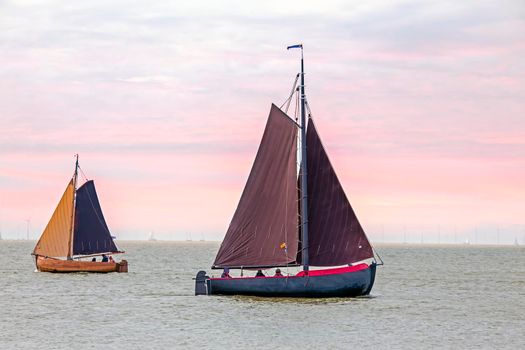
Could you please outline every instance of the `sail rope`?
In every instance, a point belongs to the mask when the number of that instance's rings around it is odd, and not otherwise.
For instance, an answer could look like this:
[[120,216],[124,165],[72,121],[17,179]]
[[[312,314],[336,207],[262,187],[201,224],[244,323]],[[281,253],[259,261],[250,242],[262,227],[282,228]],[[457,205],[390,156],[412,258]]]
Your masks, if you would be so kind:
[[89,181],[87,177],[80,166],[79,164],[78,167],[79,171],[80,169],[80,173],[85,182]]
[[305,105],[308,111],[308,117],[311,118],[313,118],[311,117],[313,116],[308,102],[305,97]]
[[297,124],[298,122],[299,115],[300,109],[300,101],[299,92],[299,88],[297,88],[296,99],[295,106],[294,117]]
[[[374,262],[378,265],[384,265],[384,263],[382,259],[376,250],[372,247],[373,252],[374,254],[373,258]],[[378,263],[375,257],[377,255],[378,259],[379,257],[380,263]]]
[[283,103],[279,108],[282,110],[283,110],[283,106],[286,104],[287,105],[283,112],[287,113],[288,110],[291,102],[292,97],[293,97],[297,90],[297,85],[300,74],[298,73],[296,76],[296,78],[292,87],[291,92],[289,96]]

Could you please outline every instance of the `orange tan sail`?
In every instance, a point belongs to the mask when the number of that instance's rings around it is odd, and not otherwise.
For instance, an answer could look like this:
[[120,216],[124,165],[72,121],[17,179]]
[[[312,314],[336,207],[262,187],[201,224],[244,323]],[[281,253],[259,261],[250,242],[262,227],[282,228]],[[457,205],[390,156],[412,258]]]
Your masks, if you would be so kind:
[[71,238],[71,228],[73,212],[74,188],[73,178],[69,183],[60,201],[51,218],[38,242],[35,247],[33,254],[37,255],[53,257],[64,257],[69,255],[69,242]]

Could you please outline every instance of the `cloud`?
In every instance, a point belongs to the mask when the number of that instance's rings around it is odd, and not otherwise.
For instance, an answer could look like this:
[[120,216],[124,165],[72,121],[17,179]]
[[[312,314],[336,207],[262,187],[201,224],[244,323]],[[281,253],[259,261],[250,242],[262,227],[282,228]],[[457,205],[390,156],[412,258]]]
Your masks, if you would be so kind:
[[[8,198],[32,189],[41,202],[37,215],[43,226],[45,206],[62,190],[62,177],[69,177],[71,155],[80,152],[88,170],[112,184],[106,201],[115,201],[119,191],[126,193],[126,203],[121,204],[122,229],[145,228],[150,221],[164,221],[169,211],[162,196],[178,198],[173,207],[183,212],[185,200],[199,207],[197,197],[216,206],[206,206],[215,229],[232,215],[229,211],[214,213],[215,207],[234,208],[256,151],[271,101],[279,104],[286,99],[299,67],[299,53],[285,50],[286,44],[305,43],[307,97],[322,136],[342,178],[351,184],[357,175],[359,199],[368,203],[365,220],[381,220],[374,210],[387,216],[414,209],[405,203],[426,203],[420,214],[438,221],[447,216],[446,203],[455,204],[458,190],[464,207],[477,207],[476,194],[481,186],[513,198],[513,193],[522,194],[525,156],[525,40],[525,9],[520,1],[491,2],[337,1],[305,1],[250,3],[235,1],[202,3],[192,2],[93,1],[88,3],[38,2],[1,2],[0,7],[0,143],[1,197]],[[25,210],[22,205],[7,209],[7,204],[2,204],[3,220],[13,220]],[[503,196],[493,196],[507,212],[514,213],[519,205]],[[139,214],[144,200],[153,200],[161,215],[150,209],[142,220]],[[191,226],[183,217],[166,223],[165,230]],[[417,184],[408,197],[403,195],[405,177]],[[468,222],[492,215],[489,211],[461,220]],[[399,203],[389,214],[380,203]],[[124,211],[132,212],[135,222],[125,223]],[[377,169],[394,177],[370,176]],[[480,187],[471,187],[472,177],[480,177]],[[428,190],[436,182],[444,195]],[[502,167],[497,177],[490,175],[493,167]],[[199,208],[193,208],[188,216],[198,217]],[[466,171],[463,162],[480,173]],[[429,179],[419,183],[415,174]],[[515,218],[494,215],[494,220]],[[365,169],[364,174],[356,175],[356,169]],[[61,184],[51,188],[50,182]]]

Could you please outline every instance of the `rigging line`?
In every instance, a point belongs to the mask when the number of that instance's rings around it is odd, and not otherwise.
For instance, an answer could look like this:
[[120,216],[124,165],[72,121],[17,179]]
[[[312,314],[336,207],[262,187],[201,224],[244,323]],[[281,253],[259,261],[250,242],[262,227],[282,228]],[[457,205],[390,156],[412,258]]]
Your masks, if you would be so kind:
[[307,100],[305,100],[305,104],[307,108],[309,117],[312,118],[313,116],[309,105]]
[[297,87],[297,85],[300,74],[298,73],[296,76],[296,78],[292,87],[289,98],[288,99],[288,103],[286,108],[286,112],[287,114],[291,101],[291,100],[294,94],[296,94],[298,90]]
[[373,252],[374,254],[373,258],[376,263],[377,263],[377,259],[376,261],[375,256],[376,254],[379,259],[381,263],[380,264],[378,263],[377,265],[384,265],[384,263],[382,259],[376,250],[372,247]]
[[300,76],[299,72],[296,76],[296,78],[292,87],[291,92],[289,96],[285,101],[280,107],[281,111],[284,105],[287,104],[287,106],[285,109],[285,113],[287,113],[291,100],[296,91],[296,88],[299,76]]
[[86,182],[89,181],[87,177],[80,166],[78,166],[79,170],[80,170],[81,174]]
[[299,89],[297,89],[296,99],[295,102],[295,106],[294,115],[296,123],[298,123],[299,111],[299,100],[300,102],[299,95]]
[[291,99],[293,95],[290,95],[285,101],[279,108],[282,110],[283,110],[283,106],[286,104],[287,104],[286,108],[284,110],[285,113],[287,113],[290,103]]

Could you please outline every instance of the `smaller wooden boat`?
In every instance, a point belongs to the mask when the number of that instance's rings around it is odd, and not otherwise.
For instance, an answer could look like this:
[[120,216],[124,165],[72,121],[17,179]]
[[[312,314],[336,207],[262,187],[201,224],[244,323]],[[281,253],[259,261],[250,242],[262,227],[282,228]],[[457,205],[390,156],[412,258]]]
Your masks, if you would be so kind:
[[98,262],[74,260],[65,260],[47,257],[37,256],[36,259],[37,269],[42,272],[96,272],[100,273],[117,272],[128,272],[128,265],[126,260],[122,260],[121,262]]
[[[117,248],[103,215],[93,181],[89,179],[77,189],[77,182],[79,165],[77,156],[74,174],[50,220],[31,254],[35,256],[35,263],[38,270],[42,272],[96,272],[100,273],[117,272],[128,272],[128,264],[126,260],[116,262],[106,255],[125,253]],[[103,256],[102,261],[96,261],[96,256]]]

